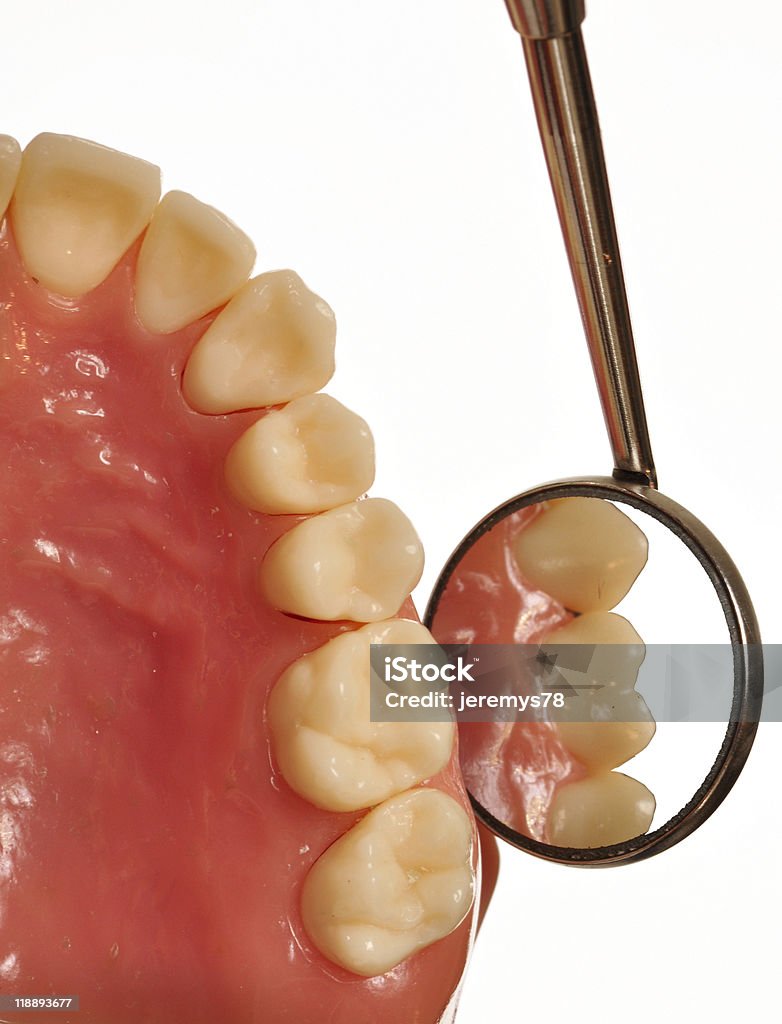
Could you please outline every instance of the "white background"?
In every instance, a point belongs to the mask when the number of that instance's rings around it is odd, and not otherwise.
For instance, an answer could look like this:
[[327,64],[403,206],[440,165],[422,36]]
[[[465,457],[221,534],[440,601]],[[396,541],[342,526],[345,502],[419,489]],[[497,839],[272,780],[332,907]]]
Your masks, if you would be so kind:
[[[375,492],[398,500],[418,526],[429,555],[419,608],[451,548],[482,514],[517,491],[557,476],[609,472],[611,464],[533,116],[518,42],[500,0],[236,0],[49,3],[6,5],[0,83],[6,130],[25,142],[42,129],[83,135],[161,163],[167,186],[188,189],[233,217],[258,243],[260,270],[292,266],[335,307],[339,325],[338,372],[329,391],[364,414],[374,429],[380,462]],[[782,74],[779,58],[782,8],[769,0],[591,1],[585,31],[601,118],[661,488],[702,517],[731,551],[751,588],[766,641],[779,642],[780,404],[778,377],[782,290],[779,284]],[[466,982],[460,1024],[542,1017],[549,1022],[684,1019],[767,1021],[776,1018],[779,890],[779,725],[765,725],[744,775],[719,813],[682,846],[640,866],[589,872],[560,868],[508,851],[498,892]],[[666,610],[678,587],[662,574],[656,601]],[[676,782],[676,760],[661,767]]]

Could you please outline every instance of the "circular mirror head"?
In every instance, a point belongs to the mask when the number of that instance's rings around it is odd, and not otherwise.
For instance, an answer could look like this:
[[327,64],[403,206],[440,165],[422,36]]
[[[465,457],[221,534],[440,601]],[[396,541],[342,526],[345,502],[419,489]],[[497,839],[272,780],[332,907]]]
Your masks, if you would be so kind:
[[424,620],[454,666],[448,701],[458,720],[461,768],[477,814],[495,833],[520,848],[557,862],[596,866],[640,859],[673,845],[698,826],[724,798],[744,764],[756,731],[762,698],[762,653],[752,606],[737,570],[715,537],[687,511],[653,489],[608,479],[561,481],[525,493],[492,512],[458,545],[437,583]]

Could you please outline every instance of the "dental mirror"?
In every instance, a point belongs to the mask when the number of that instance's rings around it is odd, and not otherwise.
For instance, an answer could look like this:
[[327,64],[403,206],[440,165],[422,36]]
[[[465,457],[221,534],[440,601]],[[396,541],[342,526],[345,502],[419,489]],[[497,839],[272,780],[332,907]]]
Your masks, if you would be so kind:
[[[636,861],[668,849],[699,827],[723,801],[743,768],[755,737],[762,702],[763,664],[758,626],[747,589],[731,558],[713,534],[687,510],[658,491],[594,98],[580,26],[585,14],[583,0],[505,0],[515,29],[520,33],[545,154],[614,461],[613,475],[552,481],[522,493],[489,513],[458,545],[437,581],[424,620],[438,642],[468,648],[476,644],[541,644],[536,659],[546,673],[553,665],[574,710],[569,724],[555,726],[544,713],[536,721],[460,720],[461,760],[473,807],[479,819],[500,838],[537,856],[563,864],[601,866]],[[635,585],[648,555],[651,560],[659,549],[676,548],[673,593],[685,577],[706,584],[699,593],[730,638],[726,664],[710,665],[704,685],[727,669],[728,686],[716,756],[704,779],[701,765],[690,800],[669,806],[664,822],[648,832],[654,803],[644,797],[644,786],[623,782],[625,753],[652,750],[650,715],[636,679],[642,663],[654,661],[627,619],[613,610]],[[579,843],[579,818],[587,818],[603,784],[632,790],[617,797],[625,803],[622,839]],[[608,669],[594,669],[597,642],[616,656]],[[606,714],[611,722],[598,743],[588,729],[592,718],[604,727]],[[618,755],[609,752],[617,721],[625,723]],[[514,783],[526,779],[526,798],[513,807]],[[566,671],[584,653],[591,664]],[[581,693],[574,673],[581,672],[588,681]]]

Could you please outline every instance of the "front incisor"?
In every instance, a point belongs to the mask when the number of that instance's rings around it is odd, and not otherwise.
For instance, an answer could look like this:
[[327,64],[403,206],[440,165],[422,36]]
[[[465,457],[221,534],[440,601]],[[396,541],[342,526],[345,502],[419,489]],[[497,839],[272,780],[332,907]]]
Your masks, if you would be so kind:
[[646,563],[648,548],[646,537],[631,519],[609,502],[598,498],[569,497],[548,502],[542,512],[516,536],[512,545],[517,564],[527,583],[551,596],[572,612],[610,611],[625,596]]
[[323,955],[347,970],[366,977],[381,976],[414,953],[451,933],[468,914],[474,898],[474,874],[472,866],[472,826],[466,813],[451,797],[435,789],[416,789],[393,798],[373,810],[323,854],[310,871],[302,893],[302,917],[307,934]]
[[600,772],[581,781],[560,785],[552,803],[549,816],[549,842],[557,846],[582,849],[613,845],[632,839],[647,832],[654,816],[655,800],[651,792],[639,781],[618,772]]
[[333,375],[336,326],[333,312],[321,298],[309,290],[294,272],[286,270],[260,275],[247,283],[218,316],[196,345],[189,358],[183,380],[183,391],[188,402],[197,411],[208,414],[222,414],[244,409],[277,405],[320,390]]
[[368,498],[323,513],[297,525],[271,547],[261,565],[260,580],[262,592],[272,606],[288,613],[326,621],[345,620],[372,622],[393,616],[420,579],[424,560],[422,545],[410,521],[394,503],[380,498]]
[[350,811],[369,807],[439,773],[450,759],[454,738],[453,721],[371,721],[370,644],[435,644],[431,634],[421,624],[408,620],[390,620],[343,634],[294,662],[277,681],[269,697],[267,715],[273,755],[286,781],[294,791],[314,805],[332,811]]
[[11,208],[11,217],[22,260],[29,274],[49,290],[70,298],[78,297],[97,287],[109,274],[149,222],[160,195],[160,170],[152,164],[86,140],[64,135],[42,134],[31,141],[25,150]]
[[138,317],[144,327],[152,333],[167,334],[180,329],[227,302],[245,283],[255,261],[255,249],[250,239],[222,213],[184,192],[172,191],[165,196],[157,207],[142,244],[137,265],[135,304]]
[[374,443],[368,426],[364,420],[329,396],[320,394],[296,399],[282,409],[271,411],[247,430],[232,447],[226,458],[225,472],[227,483],[238,500],[254,511],[272,514],[303,514],[325,511],[354,500],[368,490],[374,479]]

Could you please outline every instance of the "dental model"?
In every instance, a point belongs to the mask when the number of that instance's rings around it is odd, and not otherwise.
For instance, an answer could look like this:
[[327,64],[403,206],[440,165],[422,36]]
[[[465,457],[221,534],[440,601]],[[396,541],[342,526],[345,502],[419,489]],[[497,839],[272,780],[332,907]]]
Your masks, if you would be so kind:
[[[635,684],[646,652],[642,639],[627,620],[611,610],[624,598],[647,562],[647,540],[641,530],[611,503],[595,498],[570,497],[542,503],[512,515],[479,539],[465,555],[440,600],[432,631],[439,643],[539,643],[572,689],[555,721],[517,723],[471,722],[461,724],[462,766],[469,789],[493,815],[530,838],[562,847],[584,849],[613,845],[647,832],[656,809],[653,795],[640,781],[615,771],[646,747],[655,734],[655,722]],[[577,662],[590,653],[589,665],[568,668],[568,659],[560,657],[563,645],[581,645]]]
[[250,276],[256,252],[248,238],[224,216],[183,192],[160,195],[159,171],[145,162],[69,136],[42,135],[21,152],[13,139],[0,137],[0,261],[0,433],[4,453],[0,526],[0,992],[79,993],[79,1024],[215,1023],[450,1021],[475,922],[476,832],[457,766],[453,725],[369,722],[369,643],[432,642],[408,600],[423,568],[421,544],[407,517],[390,500],[362,497],[374,479],[374,445],[366,421],[320,391],[334,371],[335,322],[331,309],[290,270]]

